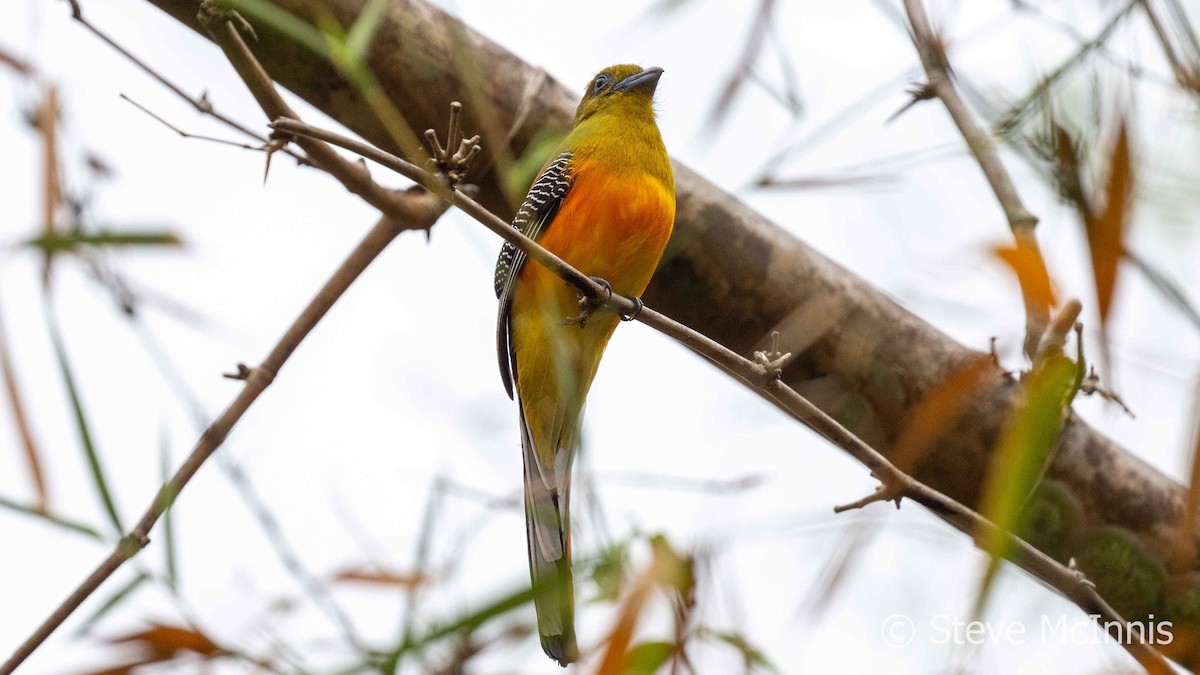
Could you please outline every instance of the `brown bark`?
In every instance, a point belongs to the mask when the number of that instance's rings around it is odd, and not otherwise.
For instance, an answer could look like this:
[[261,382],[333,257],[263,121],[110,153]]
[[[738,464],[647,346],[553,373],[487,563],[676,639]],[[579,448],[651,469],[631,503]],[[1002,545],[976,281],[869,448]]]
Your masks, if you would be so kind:
[[[800,352],[784,378],[849,428],[886,453],[917,401],[954,369],[978,357],[849,272],[824,257],[682,165],[675,164],[679,205],[675,238],[645,298],[649,305],[744,354],[761,347],[772,330],[781,330],[783,350]],[[1178,620],[1193,618],[1200,533],[1187,530],[1184,519],[1185,489],[1074,417],[1068,423],[1047,476],[1075,520],[1067,534],[1059,534],[1057,558],[1076,557],[1108,597],[1129,620],[1146,611]],[[423,0],[395,0],[370,52],[370,67],[414,130],[443,126],[449,100],[464,101],[464,130],[482,134],[484,148],[519,156],[541,129],[567,127],[578,95]],[[998,431],[1017,393],[1014,381],[997,369],[990,374],[973,404],[915,472],[916,478],[966,504],[976,504]],[[259,40],[252,47],[273,78],[371,142],[394,151],[382,129],[348,83],[327,62],[256,23]],[[318,10],[331,13],[343,26],[353,23],[363,0],[274,0],[276,5],[310,20]],[[494,173],[470,178],[481,187],[480,201],[502,216],[512,212]],[[196,31],[198,0],[149,0]],[[1114,552],[1109,538],[1090,550],[1097,537],[1114,534],[1129,545]],[[1034,532],[1033,541],[1047,540],[1051,533]]]

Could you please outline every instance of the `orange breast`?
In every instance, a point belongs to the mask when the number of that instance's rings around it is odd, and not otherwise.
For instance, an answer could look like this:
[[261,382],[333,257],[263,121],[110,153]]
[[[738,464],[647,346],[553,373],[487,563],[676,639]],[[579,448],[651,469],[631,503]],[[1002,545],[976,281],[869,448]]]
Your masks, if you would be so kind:
[[[640,173],[613,172],[602,167],[583,162],[573,167],[574,183],[559,211],[540,241],[542,245],[587,275],[604,278],[621,295],[640,295],[645,289],[661,257],[673,227],[675,204],[674,194],[660,182]],[[525,273],[537,265],[525,265]]]

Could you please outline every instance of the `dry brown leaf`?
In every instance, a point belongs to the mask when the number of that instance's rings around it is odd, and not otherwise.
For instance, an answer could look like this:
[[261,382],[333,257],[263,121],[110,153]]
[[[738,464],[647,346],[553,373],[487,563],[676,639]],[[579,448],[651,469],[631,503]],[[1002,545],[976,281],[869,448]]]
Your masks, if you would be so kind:
[[935,444],[959,419],[971,403],[987,375],[994,367],[990,358],[985,355],[979,355],[954,370],[934,388],[926,393],[918,403],[906,413],[906,421],[892,447],[889,458],[902,471],[910,475],[922,463]]
[[1120,261],[1123,254],[1123,237],[1130,216],[1134,179],[1126,120],[1121,119],[1116,140],[1108,158],[1108,175],[1103,194],[1104,204],[1102,211],[1094,206],[1085,218],[1085,223],[1102,331],[1105,332],[1114,294]]
[[333,580],[339,582],[353,582],[389,586],[408,589],[415,588],[426,584],[429,580],[428,576],[420,572],[410,573],[380,570],[368,570],[361,568],[348,568],[338,572],[333,576]]
[[1042,307],[1049,308],[1057,304],[1052,284],[1043,259],[1037,249],[1018,238],[1014,246],[997,246],[992,249],[993,254],[1015,272],[1024,297],[1031,298]]
[[111,644],[133,644],[141,647],[146,657],[152,657],[157,661],[166,661],[189,652],[210,658],[228,654],[199,629],[189,627],[171,626],[155,623],[145,630],[110,639]]

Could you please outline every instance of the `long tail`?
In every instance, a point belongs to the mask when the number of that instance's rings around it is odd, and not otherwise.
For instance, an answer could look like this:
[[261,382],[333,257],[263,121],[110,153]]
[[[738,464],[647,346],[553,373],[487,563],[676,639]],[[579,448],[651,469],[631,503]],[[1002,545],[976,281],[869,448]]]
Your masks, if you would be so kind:
[[539,461],[522,405],[518,405],[522,440],[527,539],[531,578],[541,644],[545,653],[564,667],[579,658],[574,626],[574,594],[571,558],[569,512],[569,498],[571,474],[571,454],[568,448],[559,450],[554,469],[546,470]]

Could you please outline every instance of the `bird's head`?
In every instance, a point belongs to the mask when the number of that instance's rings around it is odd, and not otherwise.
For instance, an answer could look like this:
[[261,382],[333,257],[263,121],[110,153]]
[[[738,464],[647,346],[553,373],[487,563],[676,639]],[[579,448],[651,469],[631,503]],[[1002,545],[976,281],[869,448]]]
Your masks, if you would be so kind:
[[576,125],[595,115],[620,110],[634,113],[643,112],[653,117],[653,96],[659,79],[663,72],[663,68],[653,67],[644,69],[636,65],[625,64],[612,66],[601,71],[589,83],[577,110],[575,121]]

